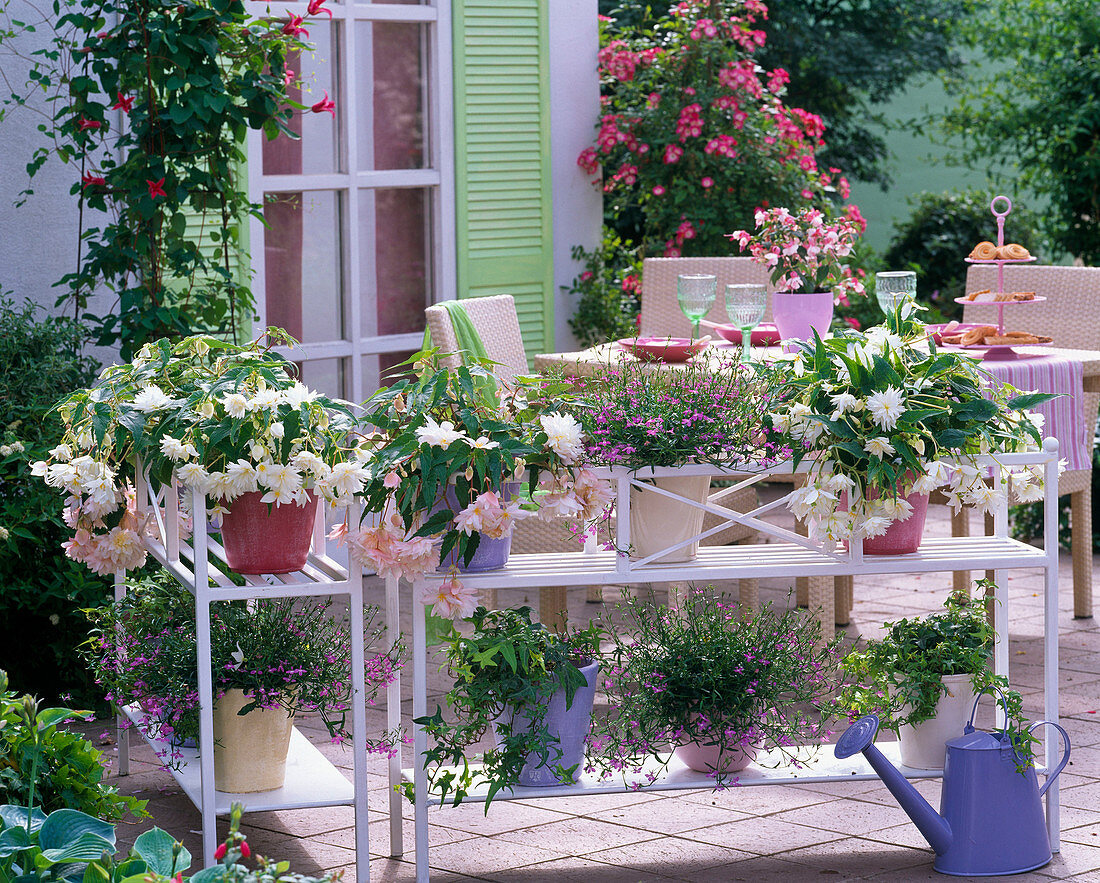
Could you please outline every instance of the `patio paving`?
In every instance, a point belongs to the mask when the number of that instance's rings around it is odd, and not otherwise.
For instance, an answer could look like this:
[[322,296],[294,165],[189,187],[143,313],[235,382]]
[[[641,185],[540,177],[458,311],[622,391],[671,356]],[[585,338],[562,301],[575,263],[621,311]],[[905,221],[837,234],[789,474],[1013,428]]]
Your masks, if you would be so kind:
[[[429,810],[432,878],[436,881],[597,881],[603,883],[820,880],[837,878],[900,881],[944,880],[932,870],[932,851],[884,787],[873,780],[812,785],[733,788],[723,791],[647,792],[495,803],[485,815],[480,803]],[[1062,849],[1045,868],[1013,879],[1100,881],[1100,626],[1096,619],[1074,620],[1069,555],[1062,553],[1060,567],[1059,631],[1062,721],[1074,743],[1071,761],[1062,776]],[[245,814],[245,830],[254,851],[291,862],[293,871],[308,874],[343,869],[345,881],[355,881],[353,815],[350,807]],[[1042,717],[1042,579],[1039,571],[1014,571],[1006,577],[1011,619],[1010,678],[1025,697],[1025,709],[1035,720]],[[949,573],[918,576],[886,576],[857,579],[849,637],[873,636],[884,621],[937,609],[951,586]],[[198,812],[135,736],[130,777],[110,777],[121,790],[148,798],[154,822],[183,840],[196,857],[201,855]],[[403,805],[404,858],[389,858],[385,759],[369,760],[371,880],[384,883],[413,880],[411,804]],[[308,719],[301,728],[351,778],[351,749],[331,744],[322,726]],[[570,620],[584,623],[602,608],[586,603],[584,591],[570,592]],[[500,604],[537,606],[538,589],[500,592]],[[761,599],[785,603],[790,585],[778,580],[761,582]],[[429,669],[429,709],[441,698],[447,680],[432,665]],[[931,508],[928,531],[939,536],[950,532],[945,508]],[[384,708],[368,708],[368,725],[374,733],[386,729]],[[927,780],[916,786],[938,808],[940,780]],[[124,846],[153,822],[119,828]],[[381,605],[384,596],[378,579],[370,578],[368,599]],[[403,686],[406,726],[411,705],[410,674]],[[604,604],[618,601],[619,590],[607,590]],[[1100,592],[1099,559],[1094,559],[1094,580]],[[118,750],[104,737],[104,751]]]

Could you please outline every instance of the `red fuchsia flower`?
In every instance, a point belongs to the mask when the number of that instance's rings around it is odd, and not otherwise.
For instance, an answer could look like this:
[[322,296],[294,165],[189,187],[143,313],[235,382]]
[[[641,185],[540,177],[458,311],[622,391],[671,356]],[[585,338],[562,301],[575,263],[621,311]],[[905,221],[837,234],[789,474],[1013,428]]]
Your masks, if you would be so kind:
[[158,196],[166,197],[167,195],[164,189],[165,178],[163,177],[160,179],[155,181],[147,179],[148,190],[150,198],[154,199]]
[[82,183],[83,187],[94,186],[102,186],[106,184],[105,178],[101,176],[96,176],[89,173],[85,173],[82,178]]
[[117,94],[118,98],[117,102],[110,108],[113,110],[120,110],[125,113],[129,113],[132,109],[135,98],[133,97],[124,97],[122,93],[118,92]]
[[247,842],[242,840],[240,844],[240,849],[242,858],[249,858],[251,855],[251,850]]
[[852,316],[844,317],[846,322],[855,330],[861,330],[861,324],[858,319]]
[[312,113],[320,113],[329,112],[335,119],[335,104],[329,97],[327,91],[325,91],[322,99],[311,106]]
[[102,124],[101,122],[81,116],[77,123],[77,129],[81,132],[88,130],[96,130],[101,128]]
[[214,857],[216,861],[220,861],[225,858],[228,850],[227,844],[223,842],[215,849]]
[[294,70],[288,67],[284,72],[283,79],[284,86],[289,87],[296,81],[296,74]]
[[282,33],[294,37],[301,35],[309,36],[309,31],[302,24],[304,20],[304,16],[291,15],[289,19],[284,25],[282,29]]
[[328,0],[310,0],[307,9],[309,15],[317,15],[322,12],[328,15],[330,19],[333,17],[332,11],[324,7],[323,4]]

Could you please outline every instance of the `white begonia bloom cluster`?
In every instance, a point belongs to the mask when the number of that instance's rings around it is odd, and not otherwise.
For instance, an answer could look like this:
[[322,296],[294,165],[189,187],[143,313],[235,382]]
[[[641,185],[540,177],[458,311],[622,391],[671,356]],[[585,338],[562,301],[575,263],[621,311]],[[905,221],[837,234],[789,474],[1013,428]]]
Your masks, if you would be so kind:
[[539,416],[540,423],[548,438],[547,445],[566,465],[576,462],[583,453],[583,433],[580,425],[576,419],[569,414],[551,413]]

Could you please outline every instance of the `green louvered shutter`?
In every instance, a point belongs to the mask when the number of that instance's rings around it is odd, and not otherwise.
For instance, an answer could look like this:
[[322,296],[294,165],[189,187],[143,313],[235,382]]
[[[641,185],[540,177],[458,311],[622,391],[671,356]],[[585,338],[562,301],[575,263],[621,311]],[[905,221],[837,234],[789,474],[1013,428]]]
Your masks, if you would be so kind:
[[554,340],[550,138],[547,13],[545,0],[455,0],[454,18],[457,289],[459,298],[508,294],[515,298],[527,356],[553,349]]

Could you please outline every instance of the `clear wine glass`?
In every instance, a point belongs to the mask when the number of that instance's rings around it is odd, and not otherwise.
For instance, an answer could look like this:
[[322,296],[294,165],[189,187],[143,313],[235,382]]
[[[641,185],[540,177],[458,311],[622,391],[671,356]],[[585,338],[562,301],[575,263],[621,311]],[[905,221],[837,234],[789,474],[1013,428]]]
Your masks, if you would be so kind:
[[677,294],[679,306],[684,315],[693,325],[693,337],[698,338],[700,320],[706,315],[715,302],[717,294],[717,277],[711,274],[682,274],[677,276]]
[[727,284],[725,291],[725,300],[727,313],[730,319],[741,330],[742,348],[742,362],[751,362],[751,333],[763,318],[767,303],[767,295],[765,286],[760,284]]
[[916,292],[916,273],[912,271],[891,271],[876,273],[875,279],[875,295],[881,310],[887,316],[891,316],[904,301],[914,299]]

